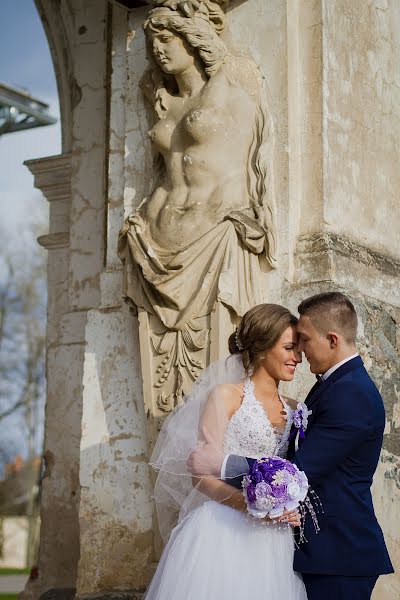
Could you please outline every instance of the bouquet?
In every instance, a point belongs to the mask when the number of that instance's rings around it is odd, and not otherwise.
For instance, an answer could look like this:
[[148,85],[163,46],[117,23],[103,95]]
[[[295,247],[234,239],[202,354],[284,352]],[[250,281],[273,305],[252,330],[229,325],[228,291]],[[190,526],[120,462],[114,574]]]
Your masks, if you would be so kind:
[[275,456],[267,458],[263,458],[254,462],[248,475],[245,476],[242,483],[244,496],[246,501],[248,513],[260,519],[268,516],[272,518],[281,516],[285,510],[293,510],[299,507],[300,503],[305,500],[309,489],[308,481],[304,472],[299,470],[296,465],[285,459]]

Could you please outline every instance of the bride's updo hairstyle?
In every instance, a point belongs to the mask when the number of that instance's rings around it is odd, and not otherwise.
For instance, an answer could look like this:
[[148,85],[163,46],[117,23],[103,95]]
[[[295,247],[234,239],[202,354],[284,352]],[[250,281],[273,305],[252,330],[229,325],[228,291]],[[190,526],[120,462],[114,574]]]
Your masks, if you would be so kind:
[[261,356],[267,351],[273,347],[287,328],[291,326],[296,326],[298,321],[297,317],[284,307],[276,304],[260,304],[248,310],[242,318],[236,331],[230,335],[228,342],[229,350],[230,354],[241,354],[244,368],[249,376],[256,368]]

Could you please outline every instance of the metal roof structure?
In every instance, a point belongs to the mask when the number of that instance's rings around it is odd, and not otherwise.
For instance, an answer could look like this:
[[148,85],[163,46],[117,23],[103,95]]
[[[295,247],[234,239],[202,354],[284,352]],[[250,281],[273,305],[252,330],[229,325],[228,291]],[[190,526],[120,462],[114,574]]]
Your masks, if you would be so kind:
[[0,82],[0,135],[47,125],[54,124],[57,120],[49,114],[48,110],[49,106],[43,102],[33,97],[25,91],[10,86]]

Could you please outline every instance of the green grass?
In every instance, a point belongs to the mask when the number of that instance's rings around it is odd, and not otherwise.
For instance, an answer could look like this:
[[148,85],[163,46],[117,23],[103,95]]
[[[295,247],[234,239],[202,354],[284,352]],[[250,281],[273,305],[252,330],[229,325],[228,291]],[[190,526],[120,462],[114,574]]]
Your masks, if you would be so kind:
[[27,568],[0,568],[0,576],[5,575],[12,575],[29,574],[31,569]]
[[18,596],[18,594],[0,594],[0,600],[17,600]]

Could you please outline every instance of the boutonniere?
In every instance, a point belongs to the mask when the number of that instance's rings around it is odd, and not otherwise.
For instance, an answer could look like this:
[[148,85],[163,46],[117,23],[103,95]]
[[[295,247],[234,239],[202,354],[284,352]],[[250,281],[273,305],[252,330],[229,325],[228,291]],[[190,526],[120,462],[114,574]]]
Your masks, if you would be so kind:
[[293,431],[291,436],[296,435],[295,442],[295,450],[298,450],[299,443],[299,439],[304,439],[306,430],[308,425],[308,418],[312,411],[308,409],[307,405],[304,403],[298,403],[297,408],[293,411],[292,418],[293,419],[292,423],[295,429]]

